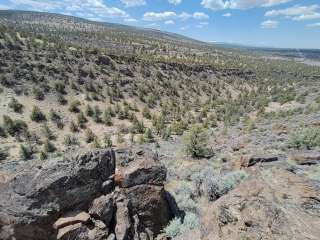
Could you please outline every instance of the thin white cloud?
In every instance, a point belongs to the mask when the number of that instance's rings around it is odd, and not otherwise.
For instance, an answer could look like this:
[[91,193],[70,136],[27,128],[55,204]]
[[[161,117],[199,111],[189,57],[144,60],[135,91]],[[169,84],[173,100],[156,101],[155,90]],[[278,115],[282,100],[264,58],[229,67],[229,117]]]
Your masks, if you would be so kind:
[[277,5],[290,2],[294,0],[202,0],[201,4],[206,8],[214,10],[229,9],[247,9],[257,7],[268,7]]
[[164,22],[166,25],[174,25],[176,23],[172,20],[168,20]]
[[177,17],[177,14],[174,12],[162,12],[158,13],[154,12],[146,12],[143,17],[144,20],[147,21],[162,21],[171,19]]
[[278,28],[279,24],[279,22],[277,21],[272,20],[268,20],[261,23],[261,28],[269,29],[273,29]]
[[296,5],[294,6],[289,8],[277,10],[272,10],[265,12],[265,16],[269,17],[282,16],[297,21],[309,20],[316,19],[320,19],[320,7],[319,5],[315,5],[305,6]]
[[190,14],[185,12],[181,12],[183,13],[179,14],[179,18],[183,19],[181,20],[186,20],[191,18],[193,16]]
[[125,4],[126,7],[128,7],[141,6],[146,4],[146,1],[144,0],[119,0],[124,4]]
[[131,22],[129,23],[136,22],[138,21],[134,18],[127,18],[123,20],[126,22]]
[[320,22],[317,23],[309,24],[308,23],[307,27],[312,28],[320,28]]
[[181,0],[169,0],[167,1],[171,4],[177,5],[181,3],[183,1]]
[[201,20],[205,19],[209,19],[209,16],[206,14],[202,12],[196,12],[193,14],[193,18],[196,19]]
[[53,0],[8,0],[14,8],[19,8],[23,7],[28,10],[45,11],[52,11],[59,12],[66,11],[81,17],[86,17],[90,14],[94,15],[96,19],[115,18],[125,18],[130,17],[125,11],[115,7],[110,7],[105,4],[103,0],[59,0],[61,1]]
[[143,20],[148,21],[163,21],[177,19],[186,20],[192,18],[196,20],[204,20],[209,19],[209,16],[206,14],[202,12],[195,12],[192,14],[191,14],[184,12],[180,14],[175,13],[177,12],[171,12],[168,11],[164,12],[148,12],[144,13],[143,18]]
[[231,17],[233,15],[230,13],[226,13],[221,16],[225,17]]

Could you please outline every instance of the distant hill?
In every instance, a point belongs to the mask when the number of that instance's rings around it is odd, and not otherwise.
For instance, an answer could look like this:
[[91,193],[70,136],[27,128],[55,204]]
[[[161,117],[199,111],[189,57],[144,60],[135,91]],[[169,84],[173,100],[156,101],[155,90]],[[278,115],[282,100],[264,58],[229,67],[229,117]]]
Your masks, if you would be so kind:
[[48,37],[61,38],[61,40],[72,42],[81,45],[116,48],[123,50],[135,51],[132,49],[140,47],[153,49],[165,44],[172,49],[177,48],[192,48],[196,49],[211,48],[212,45],[177,34],[146,28],[142,28],[112,23],[108,23],[96,22],[76,17],[63,15],[60,14],[11,10],[0,10],[0,23],[11,26],[19,31],[25,31],[29,33],[44,34]]

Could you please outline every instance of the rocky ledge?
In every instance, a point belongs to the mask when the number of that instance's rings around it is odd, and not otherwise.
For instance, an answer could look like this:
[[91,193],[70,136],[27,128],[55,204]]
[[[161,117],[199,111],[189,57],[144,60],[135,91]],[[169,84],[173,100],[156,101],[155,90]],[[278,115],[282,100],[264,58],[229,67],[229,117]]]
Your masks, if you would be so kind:
[[109,240],[114,239],[120,240],[131,239],[154,239],[169,222],[172,216],[163,185],[166,178],[166,169],[157,161],[157,157],[148,151],[139,151],[122,154],[122,164],[116,164],[115,151],[107,149],[94,151],[74,157],[48,160],[44,162],[27,162],[16,164],[11,163],[0,168],[0,239],[33,240],[58,239],[83,239],[94,240],[105,239]]

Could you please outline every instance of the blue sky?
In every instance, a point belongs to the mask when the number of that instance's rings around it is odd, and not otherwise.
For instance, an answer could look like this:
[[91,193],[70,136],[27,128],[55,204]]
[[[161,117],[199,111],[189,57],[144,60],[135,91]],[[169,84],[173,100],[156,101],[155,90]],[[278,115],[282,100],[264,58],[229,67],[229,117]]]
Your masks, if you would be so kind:
[[314,0],[0,0],[0,9],[14,9],[43,11],[67,14],[98,21],[114,22],[136,26],[154,28],[181,34],[205,41],[215,41],[260,46],[302,48],[320,48],[320,0]]

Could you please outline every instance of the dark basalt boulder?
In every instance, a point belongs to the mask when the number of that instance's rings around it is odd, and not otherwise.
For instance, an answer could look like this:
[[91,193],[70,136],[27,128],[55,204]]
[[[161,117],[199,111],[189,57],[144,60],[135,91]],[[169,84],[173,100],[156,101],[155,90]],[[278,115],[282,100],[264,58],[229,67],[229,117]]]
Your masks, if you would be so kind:
[[172,217],[172,211],[167,200],[167,195],[164,189],[164,183],[166,179],[166,168],[158,162],[155,154],[148,150],[127,154],[123,152],[125,156],[130,156],[130,161],[116,168],[115,154],[113,150],[96,150],[85,154],[63,159],[53,159],[46,161],[28,161],[16,164],[9,163],[0,167],[0,240],[44,240],[59,239],[63,240],[72,239],[84,240],[115,239],[129,240],[138,239],[154,239],[169,222]]
[[147,156],[147,153],[143,153],[140,157],[137,153],[133,161],[129,162],[125,167],[121,169],[121,174],[123,177],[122,187],[127,188],[139,185],[146,184],[160,186],[161,187],[166,179],[167,171],[163,165],[158,162],[154,160],[154,156]]
[[6,179],[0,185],[0,225],[1,229],[0,238],[8,231],[17,239],[48,239],[48,235],[53,231],[52,225],[61,214],[71,209],[80,209],[85,207],[94,199],[101,194],[101,185],[115,172],[115,153],[111,150],[95,151],[68,159],[54,159],[44,162],[25,163],[15,169],[10,173],[6,172]]

